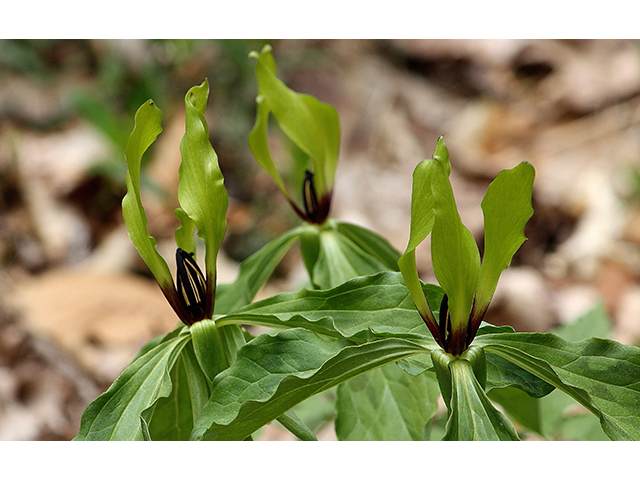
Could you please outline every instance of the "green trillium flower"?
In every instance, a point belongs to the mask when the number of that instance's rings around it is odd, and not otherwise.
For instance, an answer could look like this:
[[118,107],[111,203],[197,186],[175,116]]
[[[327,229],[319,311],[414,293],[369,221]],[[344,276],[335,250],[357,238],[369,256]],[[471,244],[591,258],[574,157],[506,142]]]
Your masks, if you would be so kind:
[[[228,198],[217,156],[209,140],[209,131],[204,115],[209,92],[208,80],[192,88],[185,95],[185,133],[179,146],[182,158],[178,173],[179,177],[178,198],[180,207],[175,210],[175,216],[181,222],[175,233],[176,245],[177,289],[165,260],[156,250],[157,242],[149,233],[146,214],[141,200],[140,187],[140,168],[142,157],[161,132],[162,113],[150,99],[136,111],[134,127],[125,149],[125,157],[128,168],[126,180],[127,192],[122,201],[123,216],[131,240],[158,283],[163,293],[181,321],[189,326],[213,315],[216,281],[216,263],[217,253],[225,233]],[[195,229],[205,245],[205,267],[203,273],[195,261],[196,245],[194,234]]]
[[[484,216],[484,254],[481,262],[478,247],[470,231],[461,223],[449,179],[451,167],[447,148],[442,137],[439,137],[433,158],[421,161],[413,173],[410,238],[407,247],[398,264],[416,307],[435,339],[445,352],[455,356],[462,354],[470,345],[487,311],[502,271],[508,267],[514,254],[525,240],[524,227],[533,213],[531,202],[532,187],[535,174],[534,167],[525,161],[514,168],[500,172],[490,185],[481,204]],[[432,310],[423,292],[416,268],[415,249],[431,233],[431,254],[434,273],[445,294],[437,313]]]
[[[249,146],[258,163],[269,173],[298,215],[307,222],[322,225],[328,217],[339,152],[340,136],[340,126],[338,113],[334,107],[320,101],[313,96],[296,92],[288,87],[276,77],[276,64],[268,44],[259,52],[251,52],[250,56],[257,60],[255,70],[259,88],[256,100],[257,107],[255,124],[249,135]],[[303,155],[307,157],[308,168],[304,176],[301,199],[297,201],[297,195],[292,195],[287,188],[271,154],[268,139],[268,126],[270,114],[274,117],[282,132]]]

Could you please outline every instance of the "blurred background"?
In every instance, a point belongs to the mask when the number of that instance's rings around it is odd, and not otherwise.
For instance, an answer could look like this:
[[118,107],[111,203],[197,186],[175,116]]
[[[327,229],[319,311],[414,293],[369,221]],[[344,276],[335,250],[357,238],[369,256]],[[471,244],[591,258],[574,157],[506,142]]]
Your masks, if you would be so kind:
[[[207,113],[212,143],[218,155],[230,198],[227,233],[219,259],[219,282],[233,281],[240,261],[299,222],[269,176],[259,169],[246,144],[253,123],[257,87],[249,52],[271,43],[282,80],[295,90],[314,95],[336,107],[341,117],[342,142],[331,216],[362,225],[386,237],[400,252],[405,248],[409,230],[411,174],[419,161],[432,155],[437,137],[443,133],[453,167],[452,181],[461,217],[481,245],[483,228],[480,201],[495,174],[526,159],[537,169],[533,197],[535,212],[525,231],[528,238],[502,277],[487,321],[526,331],[546,331],[570,323],[599,304],[610,323],[605,334],[626,344],[640,344],[640,42],[619,40],[0,40],[0,440],[69,440],[76,434],[84,407],[105,390],[147,340],[173,329],[178,321],[128,239],[120,209],[126,171],[123,152],[137,108],[151,97],[164,113],[163,132],[144,161],[142,188],[150,229],[172,269],[180,140],[184,131],[184,94],[207,77],[212,88]],[[294,247],[259,296],[298,288],[306,275]],[[433,282],[427,242],[417,252],[422,280]],[[285,174],[290,163],[284,154],[278,158]]]

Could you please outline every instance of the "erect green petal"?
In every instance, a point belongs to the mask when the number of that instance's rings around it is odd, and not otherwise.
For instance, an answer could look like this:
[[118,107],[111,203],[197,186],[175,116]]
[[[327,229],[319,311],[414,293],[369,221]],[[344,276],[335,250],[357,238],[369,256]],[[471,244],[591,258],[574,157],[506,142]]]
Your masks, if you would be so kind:
[[533,209],[531,203],[532,189],[535,173],[533,166],[525,161],[514,168],[500,172],[488,189],[482,203],[482,208],[484,215],[484,251],[477,288],[474,309],[474,330],[479,325],[490,302],[502,271],[508,267],[514,254],[526,239],[524,235],[524,228],[527,222],[533,214]]
[[[228,204],[228,197],[223,178],[218,162],[218,158],[209,140],[209,131],[204,115],[209,92],[208,80],[206,80],[199,86],[192,87],[185,96],[185,133],[180,145],[182,160],[179,170],[179,179],[178,198],[182,209],[193,221],[198,231],[198,236],[205,242],[205,265],[208,287],[212,292],[215,287],[215,278],[217,253],[226,229],[226,212]],[[210,316],[213,308],[212,301],[213,295],[208,295],[208,303],[206,307],[206,317]]]
[[405,283],[418,310],[436,339],[440,344],[438,324],[432,312],[432,307],[437,309],[437,305],[429,305],[424,295],[417,271],[415,255],[415,249],[432,231],[435,220],[435,213],[436,199],[434,195],[434,183],[436,179],[437,168],[442,169],[448,177],[451,170],[448,151],[442,136],[437,139],[436,149],[432,158],[420,162],[414,171],[413,175],[411,205],[411,219],[410,236],[406,250],[397,262],[403,276]]
[[[466,347],[466,339],[471,311],[480,268],[480,259],[477,245],[471,233],[462,223],[458,213],[448,175],[443,165],[439,162],[434,170],[432,188],[435,201],[435,219],[431,239],[431,251],[434,273],[440,285],[447,295],[450,315],[450,331],[451,338],[443,339],[449,353],[459,355]],[[448,329],[441,327],[446,318],[440,318],[441,333]]]
[[141,200],[140,187],[140,170],[142,157],[162,130],[161,125],[162,113],[155,105],[151,99],[140,107],[136,113],[134,128],[128,140],[125,150],[125,157],[128,168],[126,178],[127,192],[122,201],[122,211],[127,230],[132,242],[156,279],[163,291],[169,288],[173,288],[173,280],[169,269],[165,261],[156,250],[157,242],[149,233],[146,214]]
[[181,222],[175,233],[176,245],[187,252],[194,253],[196,249],[194,236],[195,224],[193,220],[180,208],[176,208],[174,212],[175,217]]
[[398,261],[398,265],[411,296],[417,309],[427,324],[435,338],[438,339],[438,326],[430,306],[427,301],[422,289],[417,270],[415,254],[415,249],[431,232],[434,222],[434,200],[431,188],[432,178],[436,163],[433,159],[421,161],[414,171],[413,176],[411,204],[411,222],[409,242],[405,251]]

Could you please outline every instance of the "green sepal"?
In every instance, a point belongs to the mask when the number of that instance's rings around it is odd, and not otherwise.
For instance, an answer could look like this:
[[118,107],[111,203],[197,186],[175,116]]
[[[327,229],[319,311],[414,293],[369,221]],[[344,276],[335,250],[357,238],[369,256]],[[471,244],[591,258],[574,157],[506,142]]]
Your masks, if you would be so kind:
[[303,262],[307,271],[312,284],[317,288],[321,287],[313,281],[314,275],[314,269],[320,255],[320,234],[321,228],[315,224],[306,223],[300,227],[300,248]]
[[430,353],[433,366],[443,399],[449,411],[451,407],[452,389],[452,380],[449,365],[455,358],[441,349],[433,349]]
[[441,392],[449,413],[444,440],[519,440],[514,427],[504,415],[495,409],[485,392],[485,386],[487,371],[486,359],[482,348],[472,347],[459,356],[453,356],[440,349],[431,350],[431,356],[434,368]]
[[448,408],[451,409],[452,384],[452,380],[450,368],[450,364],[457,359],[465,360],[470,364],[478,382],[483,389],[486,388],[487,372],[487,364],[485,354],[483,348],[471,347],[458,357],[451,355],[440,349],[435,349],[430,352],[433,365],[443,398]]

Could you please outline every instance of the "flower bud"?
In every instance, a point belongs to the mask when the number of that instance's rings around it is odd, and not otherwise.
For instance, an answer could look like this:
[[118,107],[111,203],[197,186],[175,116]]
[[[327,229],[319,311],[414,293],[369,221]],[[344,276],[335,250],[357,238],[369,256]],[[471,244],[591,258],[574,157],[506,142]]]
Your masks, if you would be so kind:
[[178,248],[176,252],[177,276],[177,289],[178,297],[192,319],[194,323],[204,319],[204,314],[206,294],[206,281],[200,269],[194,259],[193,254]]

